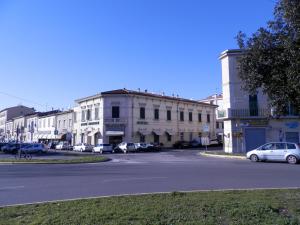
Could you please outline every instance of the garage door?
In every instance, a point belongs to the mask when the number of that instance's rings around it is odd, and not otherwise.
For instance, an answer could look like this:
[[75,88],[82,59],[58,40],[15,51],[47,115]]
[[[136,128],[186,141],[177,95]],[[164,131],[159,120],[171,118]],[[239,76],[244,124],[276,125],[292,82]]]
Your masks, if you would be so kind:
[[286,141],[289,142],[298,143],[300,142],[299,139],[299,132],[287,132],[285,133],[286,139]]
[[256,148],[262,145],[266,142],[266,130],[263,128],[246,128],[245,131],[245,138],[246,150],[247,152]]

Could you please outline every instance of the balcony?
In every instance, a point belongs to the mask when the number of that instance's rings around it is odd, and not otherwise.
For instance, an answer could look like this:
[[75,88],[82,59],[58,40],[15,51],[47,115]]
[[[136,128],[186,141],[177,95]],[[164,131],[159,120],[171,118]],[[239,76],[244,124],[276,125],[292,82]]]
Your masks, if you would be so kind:
[[127,119],[121,118],[106,118],[105,120],[104,118],[104,123],[107,124],[125,124],[127,123]]
[[260,109],[256,109],[252,110],[248,109],[236,109],[228,108],[230,109],[223,110],[219,110],[218,113],[218,119],[241,118],[267,118],[271,116],[271,110],[266,108]]

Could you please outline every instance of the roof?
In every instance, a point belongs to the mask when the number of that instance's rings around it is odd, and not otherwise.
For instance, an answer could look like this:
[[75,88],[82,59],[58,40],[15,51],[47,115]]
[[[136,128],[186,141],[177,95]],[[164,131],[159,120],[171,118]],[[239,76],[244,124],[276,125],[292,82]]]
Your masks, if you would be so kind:
[[217,94],[211,95],[203,99],[199,100],[200,101],[214,100],[217,96],[217,99],[222,99],[223,98],[223,94],[221,93],[219,94]]
[[58,111],[57,115],[61,115],[71,113],[73,113],[73,109],[70,109],[70,110],[59,112]]
[[109,91],[103,92],[101,94],[102,96],[107,95],[130,95],[141,96],[157,98],[174,101],[179,101],[196,104],[199,104],[207,106],[213,106],[217,107],[216,105],[212,105],[210,104],[204,103],[194,100],[187,99],[185,98],[181,98],[173,96],[169,96],[157,94],[146,92],[140,91],[136,91],[124,89],[118,89],[116,90]]
[[219,60],[220,59],[221,59],[229,55],[240,55],[245,51],[241,49],[228,49],[224,51],[220,54]]
[[8,107],[4,109],[0,110],[0,112],[7,111],[5,110],[10,110],[16,108],[21,108],[19,107],[23,108],[32,109],[34,110],[34,108],[21,105],[17,105],[19,106]]
[[51,110],[53,111],[41,112],[37,115],[40,117],[42,117],[51,116],[61,112],[60,110]]

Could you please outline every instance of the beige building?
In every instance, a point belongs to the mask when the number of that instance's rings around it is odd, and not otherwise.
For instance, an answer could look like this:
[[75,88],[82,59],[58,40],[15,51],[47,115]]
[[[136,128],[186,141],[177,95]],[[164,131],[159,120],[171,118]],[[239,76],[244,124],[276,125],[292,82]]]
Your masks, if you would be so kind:
[[171,147],[176,141],[181,140],[191,141],[202,136],[216,137],[216,112],[215,110],[217,106],[187,99],[162,95],[139,91],[133,91],[125,89],[119,89],[105,92],[92,96],[76,100],[77,105],[74,109],[74,128],[73,132],[75,144],[80,142],[93,144],[102,143],[109,143],[116,144],[123,141],[130,142],[136,142],[159,143],[166,147]]
[[13,118],[32,113],[35,111],[34,108],[30,108],[22,105],[18,105],[20,106],[11,107],[4,109],[0,111],[0,141],[6,141],[8,140],[8,136],[10,136],[13,134],[7,134],[6,127],[6,122],[12,120]]
[[299,114],[289,106],[287,115],[278,117],[273,112],[268,103],[268,97],[259,90],[256,95],[252,95],[241,89],[242,83],[238,71],[238,59],[243,53],[239,50],[227,50],[222,53],[220,57],[222,68],[223,109],[223,112],[220,111],[219,118],[223,116],[224,124],[224,145],[225,151],[230,153],[235,152],[246,152],[255,148],[267,142],[276,141],[285,141],[299,143],[300,137],[300,123]]
[[74,114],[73,110],[70,110],[62,112],[56,114],[56,126],[58,138],[60,138],[61,141],[68,141],[71,145],[72,141],[73,123],[73,118]]

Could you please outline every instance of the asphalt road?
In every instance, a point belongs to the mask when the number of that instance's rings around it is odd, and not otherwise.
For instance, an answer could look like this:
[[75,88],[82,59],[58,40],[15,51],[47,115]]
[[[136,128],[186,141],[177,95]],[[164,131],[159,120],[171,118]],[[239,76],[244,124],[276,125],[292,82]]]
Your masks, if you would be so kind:
[[248,160],[226,159],[204,157],[197,155],[198,151],[192,150],[186,150],[182,151],[176,151],[153,153],[119,154],[107,155],[113,159],[109,162],[95,164],[51,165],[8,165],[0,164],[0,206],[9,205],[68,199],[102,196],[128,194],[181,191],[206,190],[233,189],[264,188],[283,188],[300,187],[300,165],[291,165],[284,163],[252,163]]

